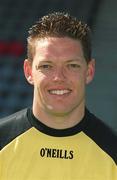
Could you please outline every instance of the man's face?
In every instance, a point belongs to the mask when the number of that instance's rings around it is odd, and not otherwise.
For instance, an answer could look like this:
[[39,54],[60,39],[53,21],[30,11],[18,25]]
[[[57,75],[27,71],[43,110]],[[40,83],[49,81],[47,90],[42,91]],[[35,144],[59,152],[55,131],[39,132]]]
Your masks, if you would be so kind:
[[93,77],[94,67],[94,63],[92,60],[88,65],[84,58],[82,48],[80,42],[74,40],[70,38],[64,37],[66,38],[49,37],[41,40],[37,40],[35,46],[35,54],[33,60],[32,66],[30,66],[30,74],[32,82],[34,86],[34,100],[33,102],[39,110],[41,110],[46,113],[52,114],[58,116],[63,116],[84,107],[85,103],[85,85],[91,81]]

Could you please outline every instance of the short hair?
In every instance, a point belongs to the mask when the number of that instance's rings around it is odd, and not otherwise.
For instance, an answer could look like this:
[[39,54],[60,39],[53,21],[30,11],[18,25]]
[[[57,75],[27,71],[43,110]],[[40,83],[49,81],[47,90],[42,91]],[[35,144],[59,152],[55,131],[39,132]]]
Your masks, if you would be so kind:
[[74,17],[67,13],[61,12],[55,12],[44,16],[37,21],[36,24],[31,27],[28,32],[29,34],[27,41],[28,45],[27,46],[27,55],[29,60],[33,61],[33,57],[35,52],[35,49],[34,44],[35,40],[42,38],[51,37],[67,37],[72,38],[81,42],[81,45],[83,50],[84,56],[87,62],[89,62],[91,59],[91,31],[88,25],[80,21],[75,17]]

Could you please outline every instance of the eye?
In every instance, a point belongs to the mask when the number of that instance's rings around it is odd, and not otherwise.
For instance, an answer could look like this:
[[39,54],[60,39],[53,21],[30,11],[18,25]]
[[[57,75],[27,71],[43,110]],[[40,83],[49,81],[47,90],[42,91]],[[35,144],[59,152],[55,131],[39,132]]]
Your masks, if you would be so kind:
[[48,64],[43,64],[35,67],[37,68],[35,69],[40,70],[48,70],[52,68],[52,66]]
[[50,69],[52,66],[48,64],[43,64],[45,65],[41,65],[41,68],[46,69]]
[[71,69],[76,69],[80,68],[80,65],[75,63],[70,63],[69,65],[68,63],[68,68]]

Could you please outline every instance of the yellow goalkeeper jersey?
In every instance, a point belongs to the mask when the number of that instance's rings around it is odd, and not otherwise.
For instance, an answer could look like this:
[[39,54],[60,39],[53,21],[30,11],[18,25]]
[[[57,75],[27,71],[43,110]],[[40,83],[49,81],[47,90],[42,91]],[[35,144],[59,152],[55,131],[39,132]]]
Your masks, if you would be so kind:
[[117,137],[106,125],[87,110],[86,109],[85,115],[81,122],[75,126],[71,128],[60,130],[50,128],[43,124],[33,116],[31,109],[26,109],[1,120],[0,123],[0,144],[1,148],[0,155],[0,180],[117,180]]

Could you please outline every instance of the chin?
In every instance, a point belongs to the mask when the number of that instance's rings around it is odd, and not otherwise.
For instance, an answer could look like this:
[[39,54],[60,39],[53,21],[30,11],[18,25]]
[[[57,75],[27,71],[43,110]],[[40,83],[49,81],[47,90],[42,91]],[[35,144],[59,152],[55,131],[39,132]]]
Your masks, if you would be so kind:
[[47,111],[51,114],[58,116],[62,116],[66,115],[71,111],[61,108],[63,109],[59,109],[51,108],[50,110],[50,107]]

